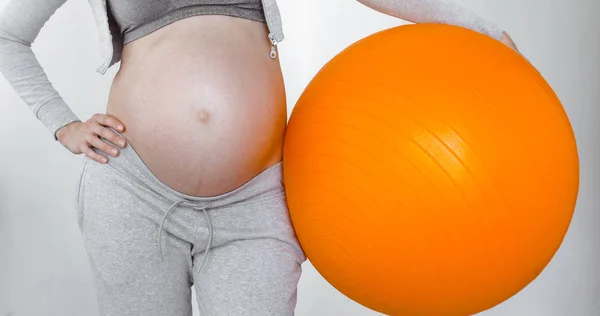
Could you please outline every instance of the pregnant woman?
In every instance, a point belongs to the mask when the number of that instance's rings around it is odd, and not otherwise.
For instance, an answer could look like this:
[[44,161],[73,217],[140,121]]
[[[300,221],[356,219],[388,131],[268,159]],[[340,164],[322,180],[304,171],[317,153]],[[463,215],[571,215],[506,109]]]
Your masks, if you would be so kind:
[[[84,154],[85,160],[76,194],[79,223],[94,280],[101,315],[187,316],[192,314],[191,287],[195,286],[197,301],[202,315],[293,315],[302,262],[306,259],[290,223],[282,179],[282,148],[287,117],[284,83],[278,57],[277,44],[283,40],[282,22],[275,0],[89,0],[100,37],[101,59],[96,71],[102,74],[120,60],[120,66],[110,89],[106,111],[83,121],[76,116],[54,88],[31,49],[31,45],[45,23],[66,0],[9,0],[0,16],[0,70],[10,84],[57,141],[74,154]],[[490,36],[516,49],[508,35],[495,25],[449,0],[360,0],[366,5],[378,11],[417,23],[442,23],[462,26]]]

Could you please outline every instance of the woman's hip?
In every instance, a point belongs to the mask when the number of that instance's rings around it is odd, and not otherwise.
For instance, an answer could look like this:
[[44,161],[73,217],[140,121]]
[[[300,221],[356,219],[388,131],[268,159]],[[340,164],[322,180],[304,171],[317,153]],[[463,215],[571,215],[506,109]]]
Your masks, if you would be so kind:
[[[114,245],[122,244],[127,238],[151,245],[147,248],[159,255],[159,245],[165,245],[169,239],[186,242],[202,250],[210,235],[212,247],[247,239],[266,239],[279,240],[286,243],[303,256],[290,220],[283,183],[282,163],[280,162],[266,169],[250,180],[232,191],[217,196],[207,197],[190,196],[172,189],[153,176],[133,150],[125,149],[119,157],[113,157],[106,165],[85,157],[77,192],[77,209],[80,228],[88,244],[94,240],[103,240],[102,245],[108,240],[116,239]],[[148,237],[145,243],[142,238],[144,236]]]

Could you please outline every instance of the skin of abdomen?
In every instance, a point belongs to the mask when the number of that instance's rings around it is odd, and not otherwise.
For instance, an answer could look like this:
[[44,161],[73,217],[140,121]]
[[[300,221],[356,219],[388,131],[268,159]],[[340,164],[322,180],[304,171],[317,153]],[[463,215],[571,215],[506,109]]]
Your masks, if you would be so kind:
[[193,196],[215,196],[231,191],[282,159],[282,148],[287,116],[284,82],[278,58],[272,59],[269,54],[271,48],[265,23],[227,16],[206,15],[187,18],[177,21],[125,45],[119,70],[111,86],[106,112],[120,119],[127,128],[123,134],[155,176],[173,189]]

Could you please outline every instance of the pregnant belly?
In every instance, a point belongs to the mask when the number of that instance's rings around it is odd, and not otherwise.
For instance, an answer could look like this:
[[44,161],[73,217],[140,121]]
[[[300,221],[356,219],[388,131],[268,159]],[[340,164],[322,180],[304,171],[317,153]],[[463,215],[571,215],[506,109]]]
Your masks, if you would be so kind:
[[237,188],[265,169],[282,160],[283,137],[287,118],[285,92],[279,61],[269,57],[270,47],[265,23],[224,16],[196,16],[175,22],[146,36],[125,45],[120,68],[112,84],[106,113],[116,116],[125,124],[126,130],[123,134],[156,177],[175,190],[194,196],[212,196],[222,194]]

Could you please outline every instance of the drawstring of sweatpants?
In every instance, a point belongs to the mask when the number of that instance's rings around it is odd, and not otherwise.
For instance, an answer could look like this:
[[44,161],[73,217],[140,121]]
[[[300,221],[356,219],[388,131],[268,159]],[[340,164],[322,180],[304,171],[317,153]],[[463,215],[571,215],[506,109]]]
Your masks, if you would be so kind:
[[213,229],[212,222],[207,210],[211,203],[210,202],[205,206],[201,208],[182,199],[173,203],[167,211],[164,216],[159,228],[158,239],[158,245],[161,258],[164,263],[164,258],[162,248],[162,237],[163,227],[166,220],[171,211],[175,209],[176,206],[180,204],[191,207],[194,209],[202,211],[207,221],[209,233],[209,237],[202,262],[199,267],[197,271],[198,275],[200,273],[208,257],[208,253],[212,245],[213,237]]

